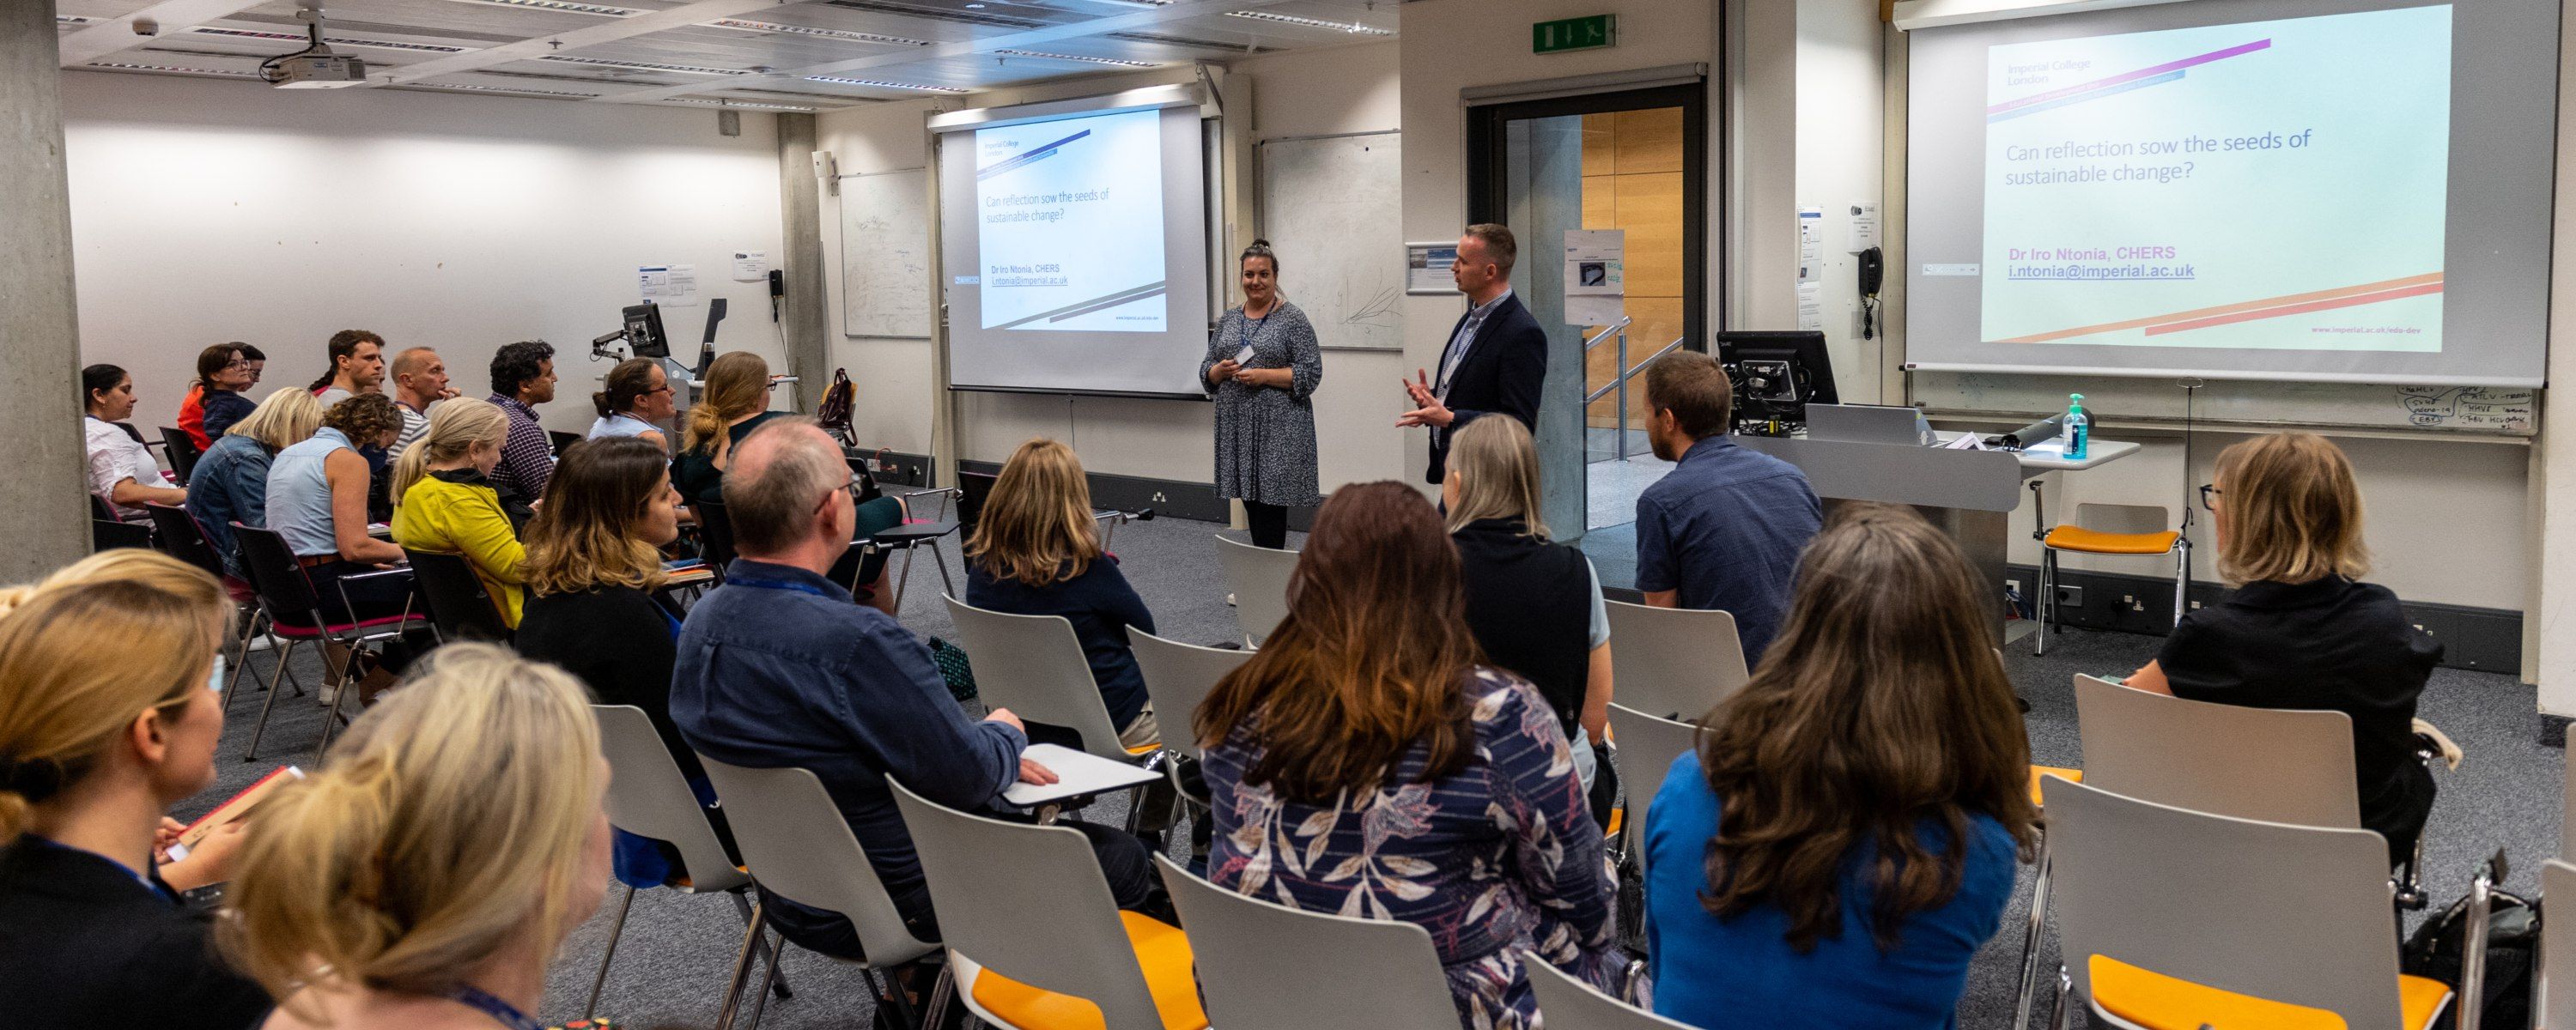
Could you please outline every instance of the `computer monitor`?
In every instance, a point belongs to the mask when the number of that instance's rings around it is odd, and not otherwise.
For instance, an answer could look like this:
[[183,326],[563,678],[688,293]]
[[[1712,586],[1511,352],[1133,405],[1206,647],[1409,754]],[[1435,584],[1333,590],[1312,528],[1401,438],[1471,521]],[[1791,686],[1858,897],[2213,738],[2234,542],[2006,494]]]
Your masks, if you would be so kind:
[[1725,331],[1717,334],[1718,361],[1727,368],[1736,390],[1735,419],[1739,427],[1750,423],[1771,422],[1804,425],[1806,405],[1840,403],[1822,331]]
[[632,356],[651,358],[668,358],[671,352],[657,305],[650,302],[623,308],[623,320]]

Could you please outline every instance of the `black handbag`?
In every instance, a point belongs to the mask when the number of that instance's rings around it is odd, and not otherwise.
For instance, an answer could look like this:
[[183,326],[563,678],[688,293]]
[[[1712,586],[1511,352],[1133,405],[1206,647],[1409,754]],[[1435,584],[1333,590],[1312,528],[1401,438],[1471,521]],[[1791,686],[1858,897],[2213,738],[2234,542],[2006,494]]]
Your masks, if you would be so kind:
[[[2480,1020],[2481,1030],[2529,1030],[2533,1025],[2532,998],[2542,917],[2540,900],[2523,898],[2499,889],[2490,889]],[[2471,896],[2464,895],[2425,921],[2401,949],[2401,971],[2461,987],[2464,967],[2466,933],[2471,917]],[[2428,1030],[2442,1030],[2458,1025],[2458,1004],[2453,1005]],[[2492,859],[2491,879],[2502,880],[2504,866],[2501,854]]]

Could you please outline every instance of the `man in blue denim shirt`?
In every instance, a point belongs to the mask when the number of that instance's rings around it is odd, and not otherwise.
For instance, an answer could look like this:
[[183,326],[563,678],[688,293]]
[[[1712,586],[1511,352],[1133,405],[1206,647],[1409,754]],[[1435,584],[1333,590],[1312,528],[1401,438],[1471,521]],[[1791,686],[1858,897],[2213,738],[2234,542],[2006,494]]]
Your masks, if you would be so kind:
[[[919,861],[884,779],[890,776],[937,803],[968,811],[985,808],[1016,780],[1050,784],[1055,774],[1020,756],[1028,741],[1020,721],[1005,709],[972,723],[948,693],[924,646],[889,616],[861,604],[823,575],[847,548],[856,519],[845,462],[833,441],[808,420],[780,418],[759,429],[735,450],[723,489],[740,553],[720,588],[691,609],[679,636],[669,710],[682,735],[697,753],[721,763],[754,768],[802,767],[815,773],[839,808],[907,926],[923,941],[940,940]],[[1117,829],[1064,821],[1090,837],[1114,896],[1125,907],[1149,904],[1158,895],[1142,841]],[[811,950],[855,959],[862,953],[853,928],[841,917],[770,895],[765,900],[772,920],[788,938]]]
[[1799,555],[1821,527],[1821,504],[1800,469],[1783,460],[1738,446],[1729,437],[1733,388],[1723,369],[1706,353],[1678,352],[1656,360],[1647,370],[1648,432],[1655,456],[1678,465],[1640,495],[1637,505],[1638,587],[1650,606],[1725,611],[1733,614],[1747,665],[1757,665],[1787,613]]

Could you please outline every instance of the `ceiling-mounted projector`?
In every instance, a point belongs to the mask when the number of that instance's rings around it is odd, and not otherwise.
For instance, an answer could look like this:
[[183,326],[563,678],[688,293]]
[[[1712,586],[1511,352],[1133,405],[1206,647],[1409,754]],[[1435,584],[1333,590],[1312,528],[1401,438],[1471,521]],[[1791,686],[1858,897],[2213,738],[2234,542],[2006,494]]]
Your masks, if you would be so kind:
[[261,64],[259,72],[262,79],[279,88],[315,89],[344,87],[362,84],[367,77],[364,60],[357,57],[337,54],[322,39],[324,11],[317,7],[303,7],[296,16],[308,25],[309,44],[306,49],[290,54],[271,58]]

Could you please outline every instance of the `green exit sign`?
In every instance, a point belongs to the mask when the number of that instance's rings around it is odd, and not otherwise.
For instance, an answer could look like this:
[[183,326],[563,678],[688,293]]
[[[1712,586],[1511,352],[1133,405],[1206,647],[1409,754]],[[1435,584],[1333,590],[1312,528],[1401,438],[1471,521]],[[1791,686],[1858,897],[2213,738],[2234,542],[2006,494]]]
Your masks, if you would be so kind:
[[1533,52],[1538,54],[1610,47],[1615,44],[1613,14],[1597,15],[1533,23]]

